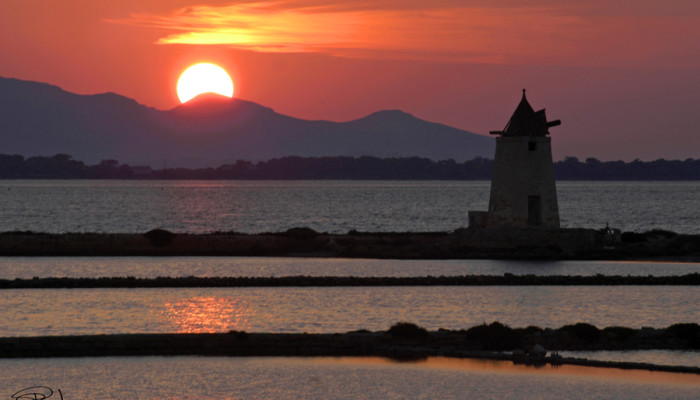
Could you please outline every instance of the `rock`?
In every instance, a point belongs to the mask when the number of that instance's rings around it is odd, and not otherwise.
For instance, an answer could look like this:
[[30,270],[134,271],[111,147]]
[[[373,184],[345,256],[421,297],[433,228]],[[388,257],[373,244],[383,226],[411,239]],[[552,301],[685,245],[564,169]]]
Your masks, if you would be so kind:
[[546,356],[547,352],[545,348],[541,345],[539,344],[535,344],[532,348],[529,353],[532,357],[540,358],[544,358]]

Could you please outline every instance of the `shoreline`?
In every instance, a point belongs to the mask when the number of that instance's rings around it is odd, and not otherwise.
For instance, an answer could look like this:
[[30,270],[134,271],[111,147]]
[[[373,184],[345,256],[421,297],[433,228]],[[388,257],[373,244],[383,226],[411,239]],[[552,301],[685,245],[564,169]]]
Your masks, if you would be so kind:
[[125,334],[105,335],[18,337],[0,337],[0,358],[48,358],[135,356],[185,356],[262,357],[334,357],[375,356],[406,361],[423,359],[434,356],[456,358],[491,359],[536,366],[545,365],[569,365],[700,374],[700,367],[663,365],[640,362],[603,361],[578,358],[562,357],[557,354],[529,354],[521,350],[503,350],[487,349],[464,331],[449,331],[441,330],[427,333],[427,336],[404,337],[391,334],[391,330],[384,332],[355,331],[341,334],[277,333],[250,333],[235,331],[224,333]]
[[614,235],[610,232],[588,229],[560,229],[554,230],[532,229],[486,229],[460,228],[452,232],[361,232],[351,231],[346,234],[320,233],[304,227],[277,233],[246,234],[234,232],[220,232],[203,234],[174,233],[160,229],[155,229],[145,233],[64,233],[6,232],[0,233],[0,256],[254,256],[317,257],[394,259],[497,259],[520,260],[666,260],[695,262],[700,261],[700,235],[688,235],[658,230],[642,233],[627,232]]
[[516,275],[507,273],[502,275],[421,276],[413,277],[376,277],[330,276],[233,277],[161,277],[153,278],[119,277],[79,278],[60,277],[0,279],[0,290],[23,289],[90,288],[178,288],[203,287],[341,287],[416,286],[660,286],[700,286],[700,273],[694,273],[671,276],[632,276],[610,275],[577,276],[561,275]]

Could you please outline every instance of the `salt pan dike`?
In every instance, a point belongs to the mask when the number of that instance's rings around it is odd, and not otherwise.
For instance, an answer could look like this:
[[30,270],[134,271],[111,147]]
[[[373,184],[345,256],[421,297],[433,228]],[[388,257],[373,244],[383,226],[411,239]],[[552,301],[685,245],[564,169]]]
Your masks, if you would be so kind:
[[265,356],[324,356],[378,356],[401,360],[418,360],[436,356],[459,358],[470,358],[512,361],[517,364],[544,365],[572,365],[700,374],[700,368],[688,366],[673,366],[631,362],[600,361],[559,356],[557,351],[549,352],[545,348],[561,350],[595,350],[649,348],[697,349],[700,330],[696,324],[676,324],[665,329],[634,329],[619,327],[600,329],[585,323],[564,326],[555,330],[532,327],[513,329],[497,322],[482,325],[459,331],[441,330],[430,332],[414,324],[402,322],[395,324],[386,331],[372,332],[363,330],[339,334],[277,334],[234,331],[222,333],[188,334],[135,334],[0,338],[0,358],[144,356],[179,356],[186,355],[252,357]]
[[643,233],[585,229],[495,229],[461,228],[451,232],[399,233],[384,232],[376,233],[351,231],[346,234],[332,234],[317,232],[309,228],[294,228],[279,233],[247,234],[232,232],[204,234],[179,234],[157,228],[142,234],[69,233],[54,234],[19,231],[0,233],[0,256],[294,256],[403,259],[472,259],[571,260],[678,260],[692,261],[700,259],[700,235],[684,235],[662,230],[655,230]]

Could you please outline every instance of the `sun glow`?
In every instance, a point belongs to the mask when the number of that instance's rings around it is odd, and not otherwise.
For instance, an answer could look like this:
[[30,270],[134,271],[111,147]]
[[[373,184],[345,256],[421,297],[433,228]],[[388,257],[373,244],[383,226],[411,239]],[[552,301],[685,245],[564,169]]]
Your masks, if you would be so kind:
[[184,103],[201,94],[206,93],[213,93],[232,98],[234,93],[234,87],[233,82],[227,72],[222,68],[214,64],[208,63],[198,63],[187,68],[181,75],[177,84],[177,95],[181,102]]
[[245,330],[250,328],[248,318],[255,313],[242,300],[224,297],[205,296],[179,300],[166,303],[163,314],[176,328],[178,332],[195,333],[204,333],[223,332],[231,330]]

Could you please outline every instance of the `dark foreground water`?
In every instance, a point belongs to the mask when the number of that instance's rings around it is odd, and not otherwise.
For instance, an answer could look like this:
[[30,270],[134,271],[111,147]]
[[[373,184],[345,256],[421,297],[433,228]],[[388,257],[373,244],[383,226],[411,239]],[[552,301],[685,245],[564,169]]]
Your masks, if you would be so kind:
[[223,358],[201,357],[130,357],[126,358],[105,358],[0,360],[0,394],[6,397],[27,386],[44,385],[61,390],[65,399],[255,399],[495,399],[569,399],[573,400],[604,399],[632,400],[643,399],[696,399],[700,389],[700,379],[695,375],[656,373],[565,366],[556,368],[533,368],[492,361],[456,360],[434,358],[421,362],[399,363],[377,358]]
[[[321,232],[344,233],[352,229],[363,231],[449,231],[468,225],[468,210],[487,210],[490,181],[62,181],[0,180],[0,231],[25,230],[56,233],[67,232],[145,232],[154,228],[163,228],[178,232],[200,233],[218,231],[234,231],[251,233],[283,231],[292,227],[306,226]],[[700,233],[700,182],[578,182],[564,181],[557,183],[561,221],[563,227],[602,228],[606,225],[628,231],[645,231],[653,229],[665,229],[683,233]]]

